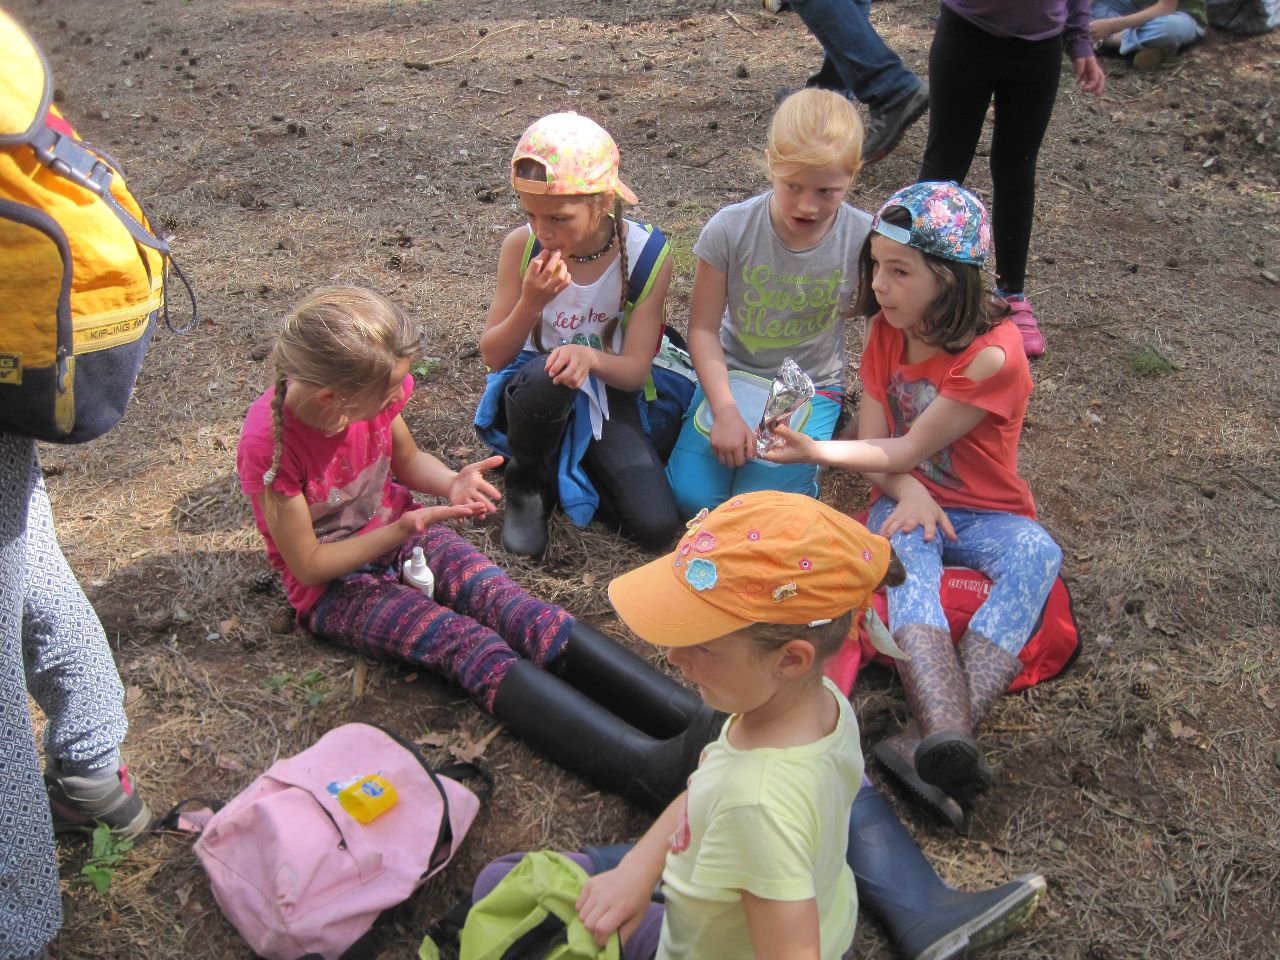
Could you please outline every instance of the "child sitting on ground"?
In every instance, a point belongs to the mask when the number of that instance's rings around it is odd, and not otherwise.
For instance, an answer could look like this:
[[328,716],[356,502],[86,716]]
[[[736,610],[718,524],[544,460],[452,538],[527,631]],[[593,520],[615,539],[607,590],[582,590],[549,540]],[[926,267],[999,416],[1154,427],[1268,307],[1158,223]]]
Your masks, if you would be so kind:
[[756,459],[756,429],[768,389],[784,358],[791,357],[813,381],[818,392],[790,421],[814,439],[829,439],[836,428],[845,388],[845,317],[857,284],[851,267],[866,236],[871,218],[843,201],[860,171],[863,130],[855,109],[844,96],[813,87],[790,95],[779,105],[770,124],[765,158],[770,180],[769,191],[718,211],[705,226],[693,250],[697,256],[687,339],[699,381],[666,471],[682,516],[686,518],[746,491],[772,489],[817,496],[816,468],[803,464],[779,465]]
[[1173,57],[1182,49],[1204,36],[1207,21],[1206,0],[1158,0],[1146,6],[1133,0],[1093,0],[1090,30],[1096,51],[1132,56],[1134,69],[1153,70]]

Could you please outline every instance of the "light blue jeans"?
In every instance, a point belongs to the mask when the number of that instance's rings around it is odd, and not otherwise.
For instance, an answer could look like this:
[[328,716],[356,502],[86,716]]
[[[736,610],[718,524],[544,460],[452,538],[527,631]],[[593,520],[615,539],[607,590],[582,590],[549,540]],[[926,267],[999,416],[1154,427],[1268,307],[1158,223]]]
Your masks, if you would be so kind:
[[[1009,513],[955,508],[944,509],[959,538],[953,543],[939,530],[932,542],[925,542],[921,526],[909,534],[898,532],[889,541],[909,573],[903,585],[887,589],[890,631],[909,623],[928,624],[945,630],[949,627],[940,599],[943,564],[962,566],[979,571],[993,580],[989,595],[972,618],[969,628],[1016,657],[1029,639],[1060,568],[1063,551],[1035,520]],[[869,530],[878,531],[897,503],[884,495],[873,504],[868,519]]]
[[[1158,48],[1178,50],[1204,36],[1204,28],[1189,14],[1179,11],[1169,15],[1157,17],[1138,27],[1122,31],[1119,54],[1126,56],[1143,48]],[[1137,12],[1151,4],[1132,0],[1093,0],[1091,11],[1094,20],[1125,16]]]
[[[818,496],[817,467],[809,464],[778,464],[753,458],[737,469],[723,466],[712,451],[708,437],[700,431],[693,420],[705,396],[700,385],[696,390],[688,408],[681,431],[667,466],[667,477],[674,492],[679,516],[686,521],[704,508],[713,509],[737,494],[761,490],[772,490],[797,493],[814,497]],[[819,440],[830,440],[840,413],[840,402],[819,394],[812,400],[812,411],[802,430],[804,434]]]

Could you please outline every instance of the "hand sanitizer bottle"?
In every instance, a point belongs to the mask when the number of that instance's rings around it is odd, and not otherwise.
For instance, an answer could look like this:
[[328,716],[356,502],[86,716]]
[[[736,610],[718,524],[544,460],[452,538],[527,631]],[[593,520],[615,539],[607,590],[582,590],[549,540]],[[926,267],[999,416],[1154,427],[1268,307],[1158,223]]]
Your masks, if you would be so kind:
[[422,547],[413,547],[411,559],[402,566],[402,582],[418,589],[430,598],[434,596],[434,575],[426,562]]

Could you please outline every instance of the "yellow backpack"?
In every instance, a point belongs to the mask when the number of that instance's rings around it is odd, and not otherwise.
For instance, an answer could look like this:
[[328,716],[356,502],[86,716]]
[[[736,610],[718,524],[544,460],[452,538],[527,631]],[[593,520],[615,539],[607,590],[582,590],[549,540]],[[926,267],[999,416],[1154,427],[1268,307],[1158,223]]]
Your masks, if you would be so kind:
[[[0,100],[0,287],[0,430],[22,433],[42,440],[73,443],[91,440],[114,426],[123,415],[160,312],[171,329],[165,299],[166,264],[172,263],[167,242],[156,236],[111,157],[83,142],[51,102],[53,85],[46,59],[25,31],[0,9]],[[174,270],[192,298],[192,319],[182,332],[195,326],[195,301],[189,284],[175,265]]]

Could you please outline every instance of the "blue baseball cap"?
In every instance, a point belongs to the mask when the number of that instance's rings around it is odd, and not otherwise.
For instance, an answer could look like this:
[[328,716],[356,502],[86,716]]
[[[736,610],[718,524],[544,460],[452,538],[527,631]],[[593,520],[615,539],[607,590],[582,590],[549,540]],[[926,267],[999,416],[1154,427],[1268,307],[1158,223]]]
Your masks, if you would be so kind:
[[[991,229],[987,211],[977,197],[953,181],[925,181],[904,187],[889,198],[873,219],[872,231],[937,258],[980,266],[984,265],[991,251]],[[884,214],[893,207],[904,208],[911,216],[911,227],[902,227],[883,221]]]

